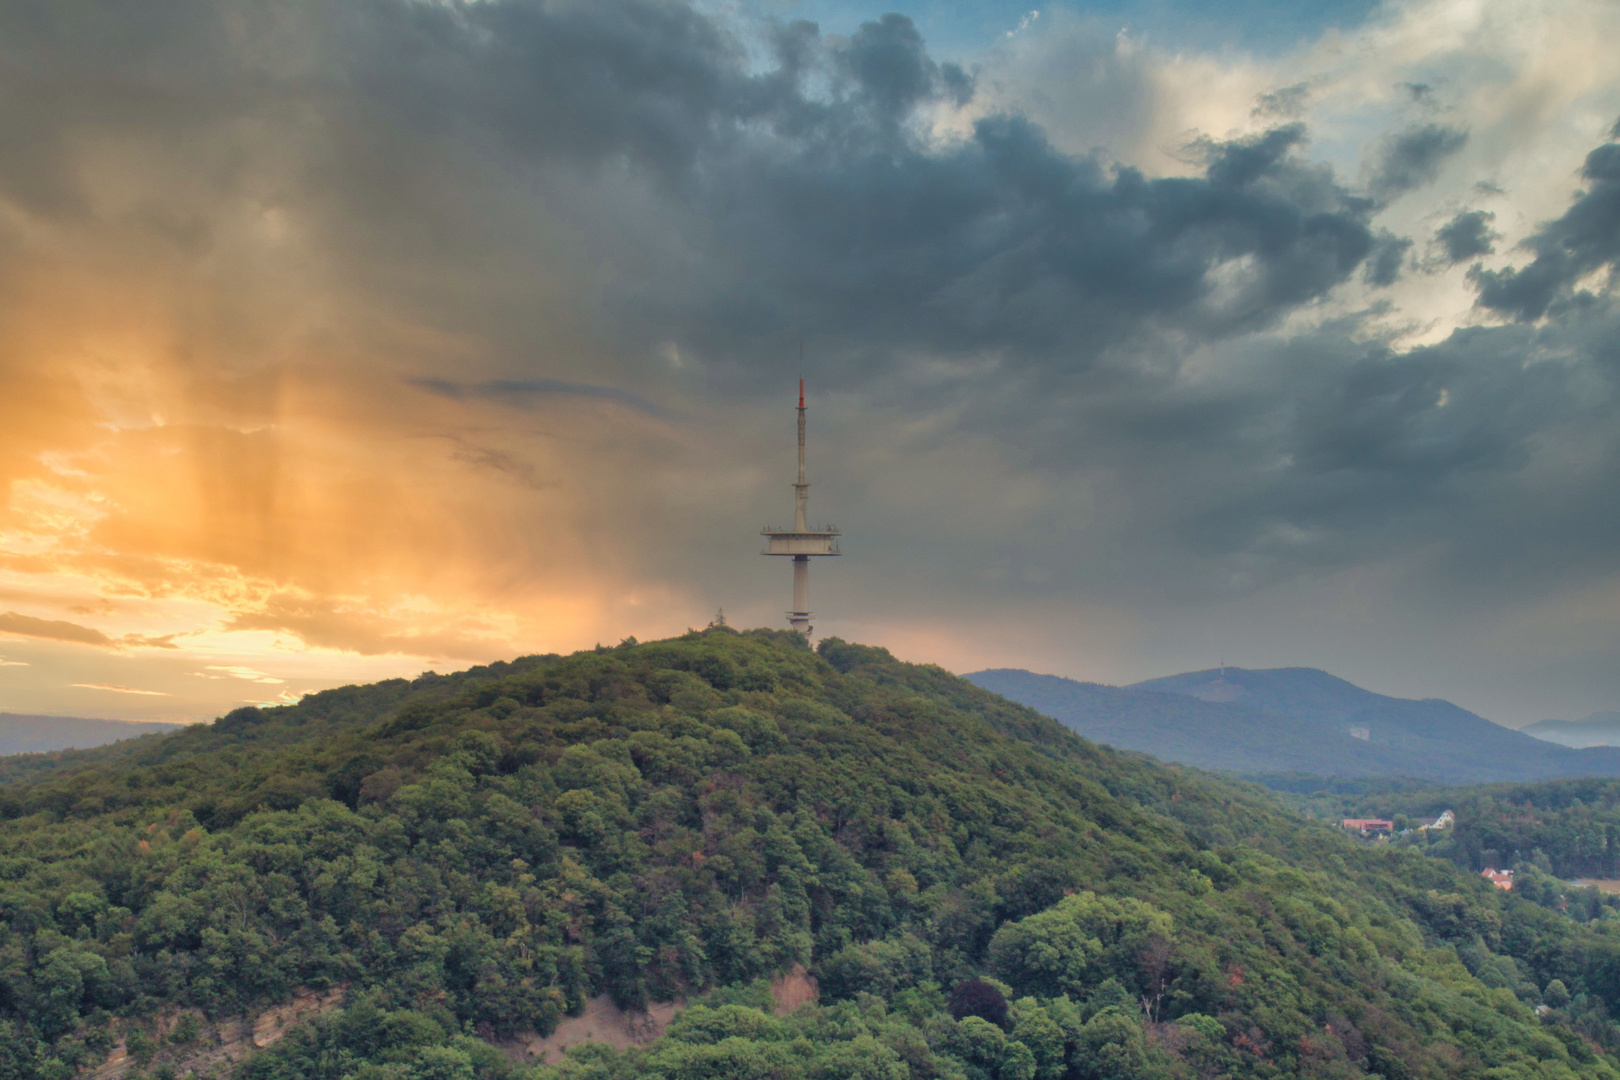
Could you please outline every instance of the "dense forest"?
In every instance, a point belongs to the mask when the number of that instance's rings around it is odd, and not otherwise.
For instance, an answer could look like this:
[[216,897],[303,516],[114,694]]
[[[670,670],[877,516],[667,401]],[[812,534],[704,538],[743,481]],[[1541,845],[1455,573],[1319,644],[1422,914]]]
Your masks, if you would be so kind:
[[[1574,920],[1419,852],[1362,843],[1289,811],[1263,790],[1110,750],[936,668],[899,663],[881,649],[718,627],[677,638],[330,691],[278,710],[244,709],[169,736],[0,764],[0,1080],[66,1080],[126,1049],[138,1075],[165,1079],[185,1071],[210,1023],[284,1002],[301,991],[335,992],[342,1007],[304,1021],[235,1070],[245,1080],[608,1080],[624,1077],[939,1080],[1081,1080],[1216,1077],[1620,1077],[1620,915]],[[678,998],[689,1006],[648,1046],[575,1048],[561,1064],[517,1064],[504,1050],[524,1032],[544,1033],[603,993],[626,1009]],[[765,980],[804,965],[817,980],[820,1003],[776,1016]]]

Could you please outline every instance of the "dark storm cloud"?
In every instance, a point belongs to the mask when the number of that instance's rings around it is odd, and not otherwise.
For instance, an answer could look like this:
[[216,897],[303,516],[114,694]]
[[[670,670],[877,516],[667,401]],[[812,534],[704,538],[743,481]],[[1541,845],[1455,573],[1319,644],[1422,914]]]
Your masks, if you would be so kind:
[[850,356],[922,348],[952,356],[1001,350],[1006,363],[1087,366],[1098,353],[1154,324],[1216,336],[1264,326],[1350,277],[1374,245],[1368,206],[1342,189],[1327,169],[1304,162],[1296,152],[1305,135],[1297,124],[1242,141],[1204,144],[1207,169],[1202,177],[1157,179],[1057,152],[1039,129],[1016,115],[979,120],[966,139],[940,147],[898,127],[868,123],[861,108],[829,107],[799,129],[796,144],[751,148],[711,171],[692,196],[706,207],[713,277],[708,295],[685,296],[680,310],[659,309],[663,296],[635,296],[627,321],[648,312],[714,362],[741,363],[786,332],[809,326],[827,351]]
[[[83,181],[64,173],[43,184],[28,176],[71,153],[69,140],[48,133],[111,121],[154,138],[249,117],[292,140],[308,161],[265,198],[302,200],[322,213],[360,281],[392,288],[402,259],[435,263],[443,274],[483,275],[492,252],[553,221],[603,219],[595,250],[611,249],[618,214],[591,201],[601,190],[556,192],[580,168],[648,190],[663,218],[650,248],[627,231],[616,241],[647,264],[627,266],[596,295],[598,328],[629,353],[675,339],[740,372],[756,369],[763,347],[809,331],[831,330],[842,354],[923,348],[959,353],[1011,349],[1007,357],[1079,364],[1151,323],[1216,335],[1263,327],[1350,277],[1374,247],[1370,207],[1301,155],[1306,130],[1296,123],[1244,141],[1204,143],[1207,171],[1198,178],[1155,178],[1056,151],[1039,129],[1014,114],[981,119],[964,139],[941,141],[927,132],[927,115],[972,93],[961,69],[932,61],[912,21],[894,14],[835,40],[800,22],[774,29],[762,67],[714,20],[680,4],[633,0],[612,3],[346,4],[260,3],[239,10],[265,37],[237,36],[222,4],[172,2],[107,8],[89,36],[54,9],[8,27],[14,97],[55,83],[58,70],[99,71],[106,98],[62,95],[53,124],[25,124],[27,137],[0,152],[0,180],[10,191],[59,190],[67,208]],[[673,250],[702,273],[669,273],[657,260]],[[241,184],[240,169],[221,162],[220,185]],[[525,206],[510,189],[512,180],[536,189]]]
[[[1605,494],[1620,484],[1620,317],[1611,305],[1547,327],[1502,326],[1462,329],[1438,344],[1398,354],[1380,342],[1356,342],[1348,325],[1253,344],[1246,377],[1198,392],[1174,389],[1113,401],[1101,395],[1070,414],[1068,460],[1130,471],[1142,486],[1116,496],[1109,512],[1137,522],[1128,535],[1154,535],[1156,542],[1099,559],[1085,587],[1093,595],[1113,595],[1107,573],[1163,589],[1166,597],[1239,593],[1313,573],[1431,552],[1428,590],[1513,604],[1573,579],[1600,577],[1620,570],[1620,512]],[[1009,427],[1002,437],[1022,446]]]
[[[1253,335],[1215,345],[1199,379],[1153,381],[1145,364],[1135,381],[1070,383],[1045,412],[1028,398],[1000,399],[974,414],[1016,459],[1051,477],[1054,502],[1071,474],[1130,477],[1108,498],[1110,520],[1129,523],[1112,538],[1092,523],[1089,566],[1078,571],[1086,595],[1124,598],[1131,590],[1161,589],[1170,602],[1203,592],[1226,596],[1316,573],[1425,554],[1427,603],[1518,603],[1620,572],[1620,507],[1609,494],[1620,487],[1620,303],[1605,289],[1552,311],[1545,323],[1466,327],[1431,345],[1399,352],[1357,315],[1303,333]],[[1603,222],[1591,207],[1596,184],[1537,239],[1574,234],[1570,221]],[[1066,542],[1058,532],[1045,542],[1032,536],[1017,550],[1023,562],[1061,562]],[[1385,251],[1405,252],[1403,238],[1383,237],[1363,264],[1372,282]],[[1259,144],[1220,163],[1234,170],[1265,148]],[[1578,235],[1602,236],[1597,225]]]
[[1398,279],[1407,253],[1414,243],[1410,238],[1398,236],[1381,230],[1363,272],[1364,281],[1376,287],[1388,287]]
[[1432,123],[1411,128],[1383,140],[1377,147],[1368,189],[1374,198],[1385,202],[1434,181],[1444,160],[1461,149],[1467,142],[1467,132],[1442,124]]
[[[1619,569],[1620,515],[1593,494],[1620,482],[1620,388],[1613,335],[1620,330],[1620,312],[1608,305],[1561,324],[1530,332],[1518,327],[1477,327],[1458,331],[1443,342],[1393,359],[1373,356],[1346,371],[1341,397],[1301,443],[1301,459],[1327,487],[1338,481],[1356,496],[1323,511],[1342,537],[1371,534],[1394,550],[1434,541],[1448,546],[1437,576],[1470,592],[1488,581],[1498,600],[1520,599],[1574,577],[1611,574]],[[1351,514],[1367,515],[1359,524],[1350,521]]]
[[[836,55],[838,67],[854,84],[880,117],[890,124],[902,122],[917,105],[934,96],[940,80],[940,69],[928,56],[921,36],[910,19],[898,14],[888,14],[879,21],[865,24]],[[956,65],[947,66],[957,74],[952,82],[959,86],[966,77]]]
[[1311,92],[1311,84],[1306,81],[1263,93],[1258,96],[1251,115],[1262,118],[1296,118],[1304,112],[1310,100]]
[[1500,237],[1490,227],[1490,222],[1494,220],[1496,214],[1486,211],[1473,210],[1461,212],[1445,225],[1436,231],[1434,238],[1448,263],[1455,264],[1495,252],[1494,240]]
[[1620,254],[1620,142],[1612,142],[1590,151],[1581,171],[1588,186],[1563,216],[1546,224],[1522,245],[1536,254],[1527,266],[1493,271],[1481,269],[1471,274],[1479,288],[1478,305],[1515,319],[1534,321],[1554,308],[1581,299],[1574,287],[1582,278],[1607,266],[1611,272]]
[[[891,15],[838,39],[798,21],[742,43],[714,18],[672,2],[198,3],[107,4],[94,18],[70,19],[54,4],[0,17],[0,87],[14,107],[0,113],[0,187],[39,216],[92,218],[89,184],[72,166],[76,137],[108,129],[176,156],[207,195],[141,208],[131,220],[186,223],[163,234],[189,258],[208,250],[210,204],[290,208],[360,308],[422,331],[396,375],[441,398],[512,405],[599,399],[658,416],[661,388],[730,419],[795,373],[798,342],[810,339],[814,385],[922,423],[904,446],[923,471],[936,453],[982,439],[1012,475],[1033,477],[1052,525],[1007,524],[997,543],[1071,568],[1041,588],[1193,589],[1216,579],[1237,587],[1420,549],[1454,551],[1459,565],[1485,565],[1508,536],[1522,542],[1522,577],[1614,561],[1620,536],[1595,507],[1616,482],[1615,316],[1604,297],[1558,310],[1546,326],[1480,326],[1413,352],[1396,352],[1362,316],[1300,332],[1345,282],[1396,283],[1412,243],[1374,224],[1381,204],[1430,182],[1468,136],[1440,123],[1406,129],[1373,147],[1365,194],[1310,157],[1307,126],[1294,121],[1242,139],[1196,142],[1195,175],[1163,177],[1058,150],[1040,127],[1011,109],[962,124],[951,111],[975,93],[963,70],[934,60],[911,21]],[[1530,267],[1479,275],[1481,306],[1533,320],[1616,255],[1620,150],[1604,146],[1587,159],[1588,192],[1533,240]],[[1473,210],[1442,227],[1435,241],[1453,262],[1488,252],[1488,215]],[[1260,116],[1290,116],[1307,99],[1303,84],[1262,98]],[[992,482],[969,474],[959,487],[970,518],[995,498]],[[1568,442],[1573,466],[1547,482],[1535,469]],[[225,147],[199,164],[181,151],[212,137]],[[1080,480],[1099,476],[1098,510],[1080,507]],[[877,493],[863,509],[873,524],[896,512]],[[708,522],[711,506],[680,510]]]

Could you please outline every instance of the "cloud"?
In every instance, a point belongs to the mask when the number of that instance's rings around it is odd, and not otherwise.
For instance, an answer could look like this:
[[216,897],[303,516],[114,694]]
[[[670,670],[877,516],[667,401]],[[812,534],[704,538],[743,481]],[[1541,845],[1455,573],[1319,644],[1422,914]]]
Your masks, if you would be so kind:
[[1494,240],[1500,237],[1490,227],[1490,222],[1494,220],[1495,214],[1487,211],[1473,210],[1459,213],[1449,222],[1436,231],[1434,239],[1441,249],[1447,262],[1451,265],[1494,253]]
[[622,325],[633,326],[659,311],[663,331],[735,379],[793,372],[790,349],[767,347],[797,325],[814,325],[818,355],[860,366],[916,350],[964,357],[994,349],[1008,366],[1043,366],[1061,354],[1076,369],[1151,327],[1218,335],[1265,326],[1350,277],[1371,249],[1370,208],[1337,184],[1331,171],[1296,156],[1305,132],[1296,125],[1237,140],[1203,142],[1204,176],[1160,179],[1060,153],[1027,119],[1004,115],[978,120],[963,140],[937,148],[872,119],[868,108],[821,112],[801,121],[800,139],[768,155],[748,154],[708,169],[689,195],[712,219],[748,222],[722,237],[697,234],[709,272],[702,282],[677,288],[681,304],[640,289],[614,301]]
[[263,684],[282,684],[285,680],[273,677],[253,668],[241,665],[209,665],[206,671],[221,672],[222,676],[204,676],[208,677],[230,677]]
[[[835,55],[838,67],[865,100],[864,105],[885,125],[896,125],[906,119],[918,105],[935,96],[940,84],[940,68],[927,54],[921,35],[909,17],[892,13],[863,25]],[[947,65],[951,70],[962,71],[957,65]],[[952,95],[961,99],[959,91]]]
[[1266,119],[1280,118],[1297,119],[1304,113],[1309,103],[1311,94],[1311,85],[1307,81],[1265,92],[1257,97],[1255,106],[1252,111],[1253,116]]
[[251,705],[262,707],[277,707],[287,705],[296,704],[305,694],[291,691],[283,691],[275,697],[268,699],[240,699],[239,704]]
[[1434,182],[1444,161],[1461,150],[1468,141],[1468,134],[1464,131],[1438,122],[1413,127],[1383,139],[1376,147],[1368,189],[1374,199],[1387,202],[1408,192]]
[[[1306,130],[1297,124],[1246,137],[1202,140],[1203,176],[1157,178],[1057,150],[1041,129],[1014,110],[990,112],[945,142],[932,137],[928,117],[958,106],[973,89],[960,70],[931,59],[909,18],[887,15],[846,38],[823,37],[808,23],[778,27],[759,66],[719,22],[679,5],[625,3],[544,7],[497,3],[453,9],[384,3],[333,14],[294,5],[263,76],[289,94],[313,82],[357,87],[346,109],[324,111],[319,142],[266,111],[269,141],[244,149],[256,161],[311,159],[334,183],[304,190],[290,172],[269,221],[300,217],[297,236],[341,238],[346,249],[308,255],[336,260],[366,304],[418,321],[466,322],[445,306],[467,286],[455,283],[435,294],[381,268],[418,263],[448,283],[482,280],[493,260],[557,281],[576,268],[567,221],[590,227],[585,257],[623,267],[603,289],[579,292],[567,281],[530,316],[490,312],[488,344],[526,337],[549,315],[597,340],[581,354],[649,355],[671,340],[727,385],[749,384],[767,367],[791,368],[789,341],[811,330],[851,373],[878,355],[921,349],[963,356],[997,349],[1012,363],[1066,354],[1077,367],[1150,328],[1222,334],[1264,327],[1350,278],[1373,247],[1369,206],[1302,154]],[[649,394],[556,373],[451,378],[439,373],[408,377],[410,385],[440,397],[521,405],[544,399],[594,398],[658,416],[665,407]],[[174,84],[204,92],[218,70],[192,57],[233,55],[218,10],[198,3],[166,39],[146,16],[111,15],[126,34],[166,57]],[[132,139],[163,130],[166,98],[138,66],[87,54],[74,63],[113,65],[109,79],[131,103],[123,128]],[[481,215],[463,192],[496,190],[516,173],[546,190],[544,222],[495,193]],[[220,215],[257,192],[210,191],[189,213]],[[217,101],[220,114],[259,116],[262,108],[247,98]],[[517,250],[540,229],[553,241],[538,260]],[[468,152],[440,159],[432,149],[454,142]],[[546,363],[496,359],[488,363],[520,370]],[[70,190],[90,182],[70,169],[61,179]],[[63,162],[64,143],[35,158]],[[69,113],[65,129],[94,119]]]
[[1481,269],[1470,274],[1479,288],[1478,305],[1517,320],[1530,321],[1540,318],[1556,305],[1573,300],[1574,287],[1583,277],[1620,259],[1620,142],[1610,142],[1589,152],[1580,173],[1588,186],[1561,217],[1545,224],[1521,246],[1535,252],[1535,259],[1522,268]]
[[486,400],[518,408],[526,407],[538,399],[553,398],[581,398],[608,401],[654,417],[666,417],[672,415],[670,411],[635,394],[618,388],[552,379],[501,379],[467,383],[437,378],[407,379],[408,384],[431,394],[455,400]]
[[24,615],[11,610],[0,614],[0,633],[109,647],[116,643],[100,631],[62,620],[50,620]]
[[1410,238],[1397,236],[1386,231],[1381,231],[1364,268],[1363,280],[1376,287],[1386,287],[1395,283],[1398,278],[1407,253],[1414,243]]
[[157,636],[129,633],[115,639],[96,629],[61,620],[50,620],[25,615],[14,611],[0,612],[0,632],[21,636],[54,640],[112,648],[133,647],[168,649],[179,648],[173,641],[177,634]]
[[73,687],[113,692],[132,695],[147,696],[171,696],[166,692],[143,689],[111,684],[81,683],[73,683]]
[[[333,649],[365,655],[398,654],[427,657],[473,660],[486,660],[511,651],[512,645],[496,636],[464,633],[461,625],[440,625],[432,629],[414,629],[410,624],[419,620],[346,607],[332,600],[307,600],[283,596],[269,598],[261,610],[236,613],[228,622],[228,629],[241,631],[264,630],[296,636],[307,646]],[[234,675],[245,669],[210,667]],[[463,625],[470,621],[465,618],[452,621]]]
[[122,635],[118,640],[116,644],[138,647],[177,650],[179,646],[173,640],[180,635],[177,633],[155,636],[133,633]]

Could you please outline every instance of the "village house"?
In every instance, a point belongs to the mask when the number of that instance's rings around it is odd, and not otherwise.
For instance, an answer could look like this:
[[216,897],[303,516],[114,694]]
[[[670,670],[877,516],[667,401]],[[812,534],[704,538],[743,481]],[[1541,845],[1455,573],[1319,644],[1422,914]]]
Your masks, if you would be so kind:
[[1420,831],[1445,829],[1453,826],[1455,822],[1455,816],[1452,810],[1448,809],[1439,814],[1441,815],[1431,824],[1419,826]]

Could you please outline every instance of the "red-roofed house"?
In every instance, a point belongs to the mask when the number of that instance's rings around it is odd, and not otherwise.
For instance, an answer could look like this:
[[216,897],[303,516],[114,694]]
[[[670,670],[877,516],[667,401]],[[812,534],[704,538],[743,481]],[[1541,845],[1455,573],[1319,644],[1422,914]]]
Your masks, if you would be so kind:
[[1347,818],[1342,820],[1342,827],[1347,830],[1357,831],[1364,836],[1381,833],[1388,833],[1393,831],[1393,824],[1391,820],[1379,819]]
[[1493,868],[1486,868],[1481,875],[1499,888],[1510,891],[1513,887],[1513,870],[1497,870]]

